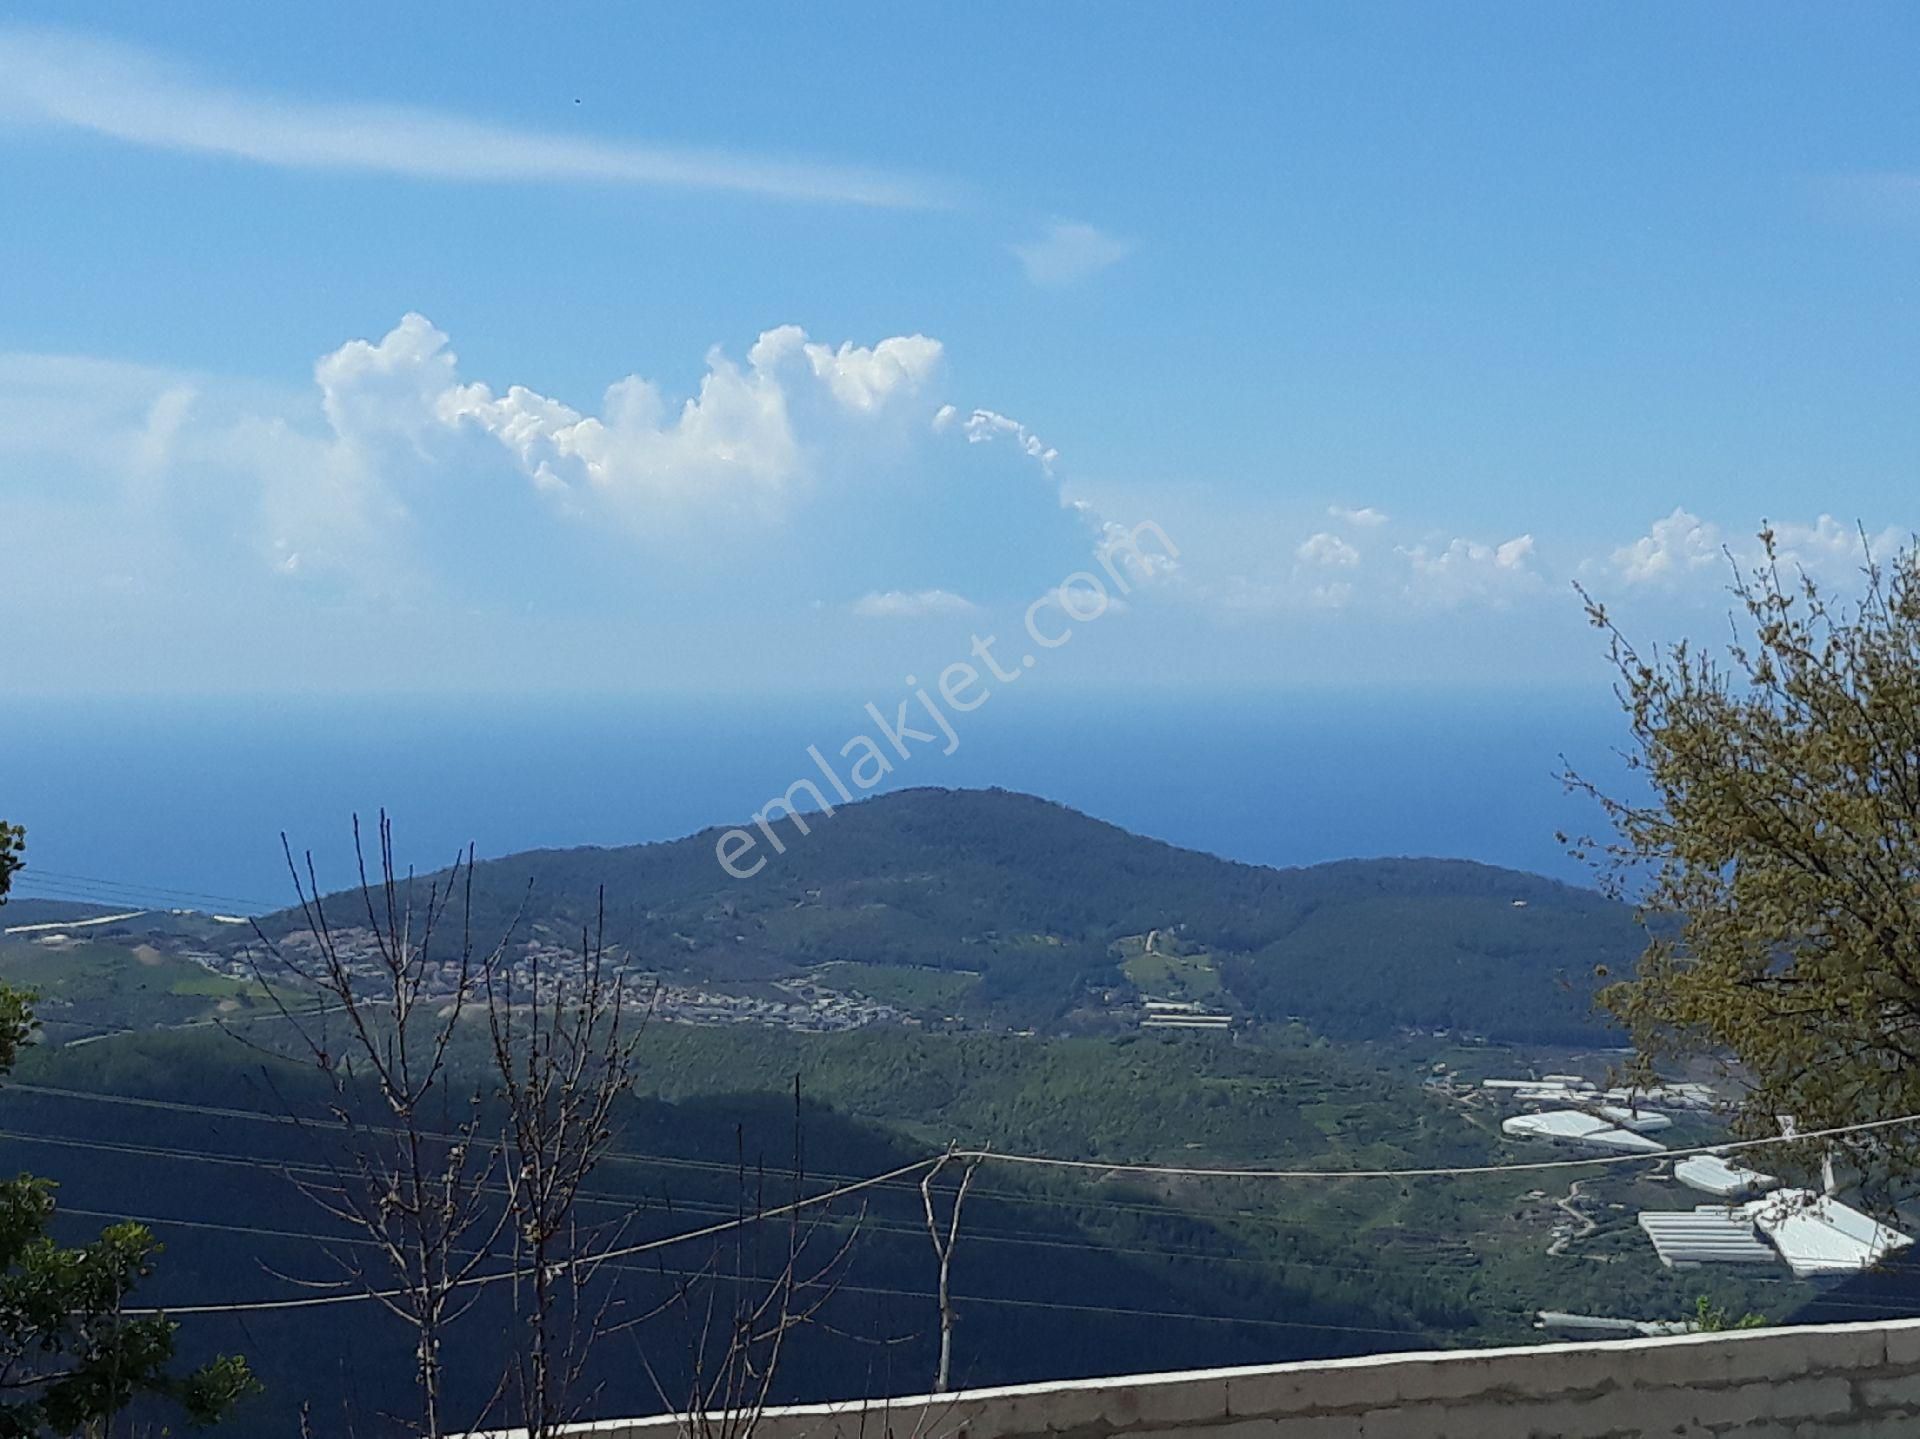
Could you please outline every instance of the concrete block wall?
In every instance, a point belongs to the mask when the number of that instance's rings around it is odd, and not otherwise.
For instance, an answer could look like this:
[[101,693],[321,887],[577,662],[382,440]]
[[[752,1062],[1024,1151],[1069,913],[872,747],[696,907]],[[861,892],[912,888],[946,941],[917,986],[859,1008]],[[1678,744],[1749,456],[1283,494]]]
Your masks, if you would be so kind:
[[[1873,1439],[1920,1436],[1920,1320],[1502,1349],[1383,1355],[1331,1361],[985,1389],[944,1396],[769,1410],[760,1420],[754,1439],[1378,1439],[1708,1439],[1817,1439],[1841,1435]],[[581,1439],[673,1439],[682,1426],[669,1417],[581,1425]]]

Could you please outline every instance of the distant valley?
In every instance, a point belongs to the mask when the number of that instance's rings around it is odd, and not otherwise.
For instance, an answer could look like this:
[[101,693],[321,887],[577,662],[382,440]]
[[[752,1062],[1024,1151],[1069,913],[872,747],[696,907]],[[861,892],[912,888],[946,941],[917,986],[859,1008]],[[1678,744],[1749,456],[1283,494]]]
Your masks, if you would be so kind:
[[[472,927],[483,946],[506,935],[508,962],[550,964],[595,923],[603,887],[607,936],[633,985],[658,1005],[638,1058],[640,1083],[595,1202],[633,1234],[670,1234],[742,1202],[728,1176],[790,1163],[798,1090],[810,1174],[868,1175],[956,1142],[1108,1163],[1295,1165],[1321,1169],[1475,1166],[1540,1156],[1503,1135],[1482,1076],[1566,1071],[1604,1079],[1617,1043],[1590,1011],[1596,967],[1628,968],[1642,943],[1633,915],[1593,893],[1516,872],[1445,860],[1354,861],[1285,871],[1240,865],[1148,840],[1042,800],[998,791],[919,790],[778,825],[784,851],[747,882],[718,868],[713,830],[665,844],[523,853],[479,864]],[[1527,1339],[1541,1308],[1677,1318],[1704,1295],[1735,1311],[1787,1312],[1809,1292],[1779,1278],[1664,1271],[1631,1220],[1636,1208],[1682,1203],[1660,1174],[1590,1176],[1577,1191],[1527,1173],[1445,1182],[1283,1186],[1102,1176],[996,1172],[974,1209],[956,1278],[961,1313],[993,1317],[962,1332],[967,1383]],[[148,1222],[169,1248],[154,1293],[168,1303],[283,1294],[287,1276],[324,1277],[340,1239],[286,1178],[307,1152],[278,1117],[312,1090],[313,1071],[253,972],[253,926],[190,911],[139,913],[27,899],[5,910],[0,977],[38,989],[44,1041],[24,1058],[5,1106],[7,1161],[58,1177],[70,1237],[122,1216]],[[912,1185],[871,1198],[848,1281],[780,1393],[797,1399],[885,1392],[925,1382],[928,1243]],[[286,1432],[289,1394],[325,1392],[345,1365],[368,1394],[403,1401],[408,1372],[391,1344],[297,1313],[270,1325],[191,1319],[182,1335],[191,1352],[247,1347],[270,1382],[256,1432]],[[299,951],[310,916],[291,908],[258,920],[277,945]],[[365,902],[351,893],[326,898],[327,922],[352,945]],[[615,1362],[607,1402],[632,1413],[655,1399]],[[674,1272],[620,1279],[638,1305]],[[1684,1119],[1675,1142],[1711,1141],[1716,1121]]]

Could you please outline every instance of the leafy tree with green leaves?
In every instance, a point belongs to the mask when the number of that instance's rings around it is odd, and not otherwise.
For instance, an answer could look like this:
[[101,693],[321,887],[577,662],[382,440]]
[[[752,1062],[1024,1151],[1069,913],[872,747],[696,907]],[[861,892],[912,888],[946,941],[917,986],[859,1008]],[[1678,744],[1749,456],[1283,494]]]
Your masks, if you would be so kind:
[[1737,1316],[1727,1307],[1715,1304],[1709,1295],[1699,1295],[1696,1300],[1695,1310],[1692,1321],[1697,1332],[1719,1332],[1767,1327],[1769,1322],[1764,1314],[1749,1312]]
[[25,838],[24,828],[0,820],[0,904],[4,903],[9,892],[14,874],[22,867]]
[[[1858,597],[1843,600],[1781,558],[1772,531],[1764,531],[1760,563],[1734,573],[1735,627],[1724,653],[1683,643],[1644,654],[1628,643],[1602,605],[1589,601],[1591,619],[1607,633],[1634,744],[1627,757],[1642,797],[1610,797],[1573,775],[1570,783],[1601,800],[1617,834],[1591,850],[1616,893],[1639,901],[1652,937],[1635,975],[1602,991],[1601,1000],[1634,1037],[1643,1067],[1701,1054],[1725,1061],[1738,1089],[1741,1126],[1752,1134],[1777,1133],[1777,1116],[1792,1115],[1801,1133],[1920,1113],[1920,546],[1864,566]],[[1886,1181],[1920,1168],[1920,1126],[1853,1134],[1841,1147],[1871,1181]]]
[[[126,1314],[126,1295],[150,1272],[159,1247],[145,1228],[133,1223],[111,1225],[94,1242],[70,1249],[57,1245],[47,1234],[55,1212],[52,1183],[24,1174],[0,1184],[0,1439],[91,1433],[141,1396],[171,1399],[196,1425],[215,1422],[256,1386],[244,1360],[226,1355],[184,1376],[173,1371],[175,1325],[160,1316]],[[0,1075],[10,1071],[21,1047],[30,1042],[35,1027],[30,994],[0,985]],[[0,906],[22,864],[25,830],[0,821]]]

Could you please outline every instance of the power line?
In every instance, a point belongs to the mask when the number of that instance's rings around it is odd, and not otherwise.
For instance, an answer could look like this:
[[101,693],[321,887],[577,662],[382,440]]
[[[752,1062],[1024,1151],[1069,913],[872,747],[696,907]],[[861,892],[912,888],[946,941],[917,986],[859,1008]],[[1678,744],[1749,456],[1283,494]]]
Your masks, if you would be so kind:
[[[974,1224],[965,1229],[969,1242],[1257,1267],[1265,1269],[1301,1268],[1316,1272],[1374,1276],[1379,1270],[1365,1266],[1332,1264],[1318,1260],[1249,1254],[1225,1254],[1204,1250],[1166,1246],[1145,1247],[1102,1243],[1091,1237],[1073,1239],[1020,1233]],[[45,1135],[15,1130],[0,1130],[0,1140],[261,1171],[290,1176],[297,1173],[333,1178],[337,1173],[323,1165],[107,1140]],[[578,1197],[583,1203],[631,1210],[644,1207],[643,1197],[599,1191],[582,1191]],[[860,1221],[862,1229],[897,1236],[925,1237],[924,1225],[866,1217]],[[1470,1267],[1471,1255],[1456,1260],[1402,1267],[1398,1273],[1423,1275],[1458,1272]],[[736,1214],[738,1207],[681,1198],[663,1207],[695,1214]],[[288,1238],[308,1238],[320,1243],[362,1243],[354,1239],[326,1240],[321,1236],[248,1230]],[[1195,1218],[1190,1212],[1165,1208],[1150,1211],[1162,1217]],[[505,1185],[492,1185],[488,1192],[506,1193]],[[168,1220],[172,1223],[192,1224],[200,1221]],[[735,1173],[736,1166],[719,1166]]]
[[78,884],[173,896],[183,898],[194,898],[236,903],[267,905],[266,901],[255,899],[242,899],[232,895],[82,875],[48,869],[35,865],[21,871],[23,878],[37,874],[57,880]]
[[[117,1105],[287,1127],[349,1133],[353,1127],[332,1119],[307,1118],[247,1109],[6,1081],[3,1088],[13,1092],[50,1098]],[[602,1157],[608,1161],[732,1174],[738,1171],[737,1163],[611,1149]],[[863,1176],[831,1171],[810,1171],[812,1178],[850,1182],[861,1180]],[[455,1142],[460,1136],[428,1131],[421,1136],[438,1143]],[[388,1126],[360,1125],[362,1132],[393,1134],[401,1132]],[[296,1011],[296,1017],[318,1016],[322,1010]],[[220,1023],[233,1022],[224,1016]]]
[[[1345,1170],[1199,1167],[1073,1159],[1015,1153],[983,1148],[956,1150],[951,1159],[1000,1163],[1092,1173],[1247,1180],[1385,1180],[1427,1178],[1467,1178],[1621,1166],[1808,1143],[1855,1134],[1920,1124],[1920,1113],[1817,1130],[1640,1153],[1478,1165]],[[338,1121],[312,1121],[248,1110],[28,1084],[8,1084],[15,1091],[53,1097],[122,1104],[212,1116],[307,1127],[346,1130]],[[731,1170],[735,1167],[723,1163],[613,1151],[606,1158],[670,1166]],[[822,1174],[818,1177],[857,1180],[856,1176]],[[428,1135],[437,1140],[452,1140],[451,1135]],[[1016,1199],[1000,1191],[978,1191]]]
[[41,880],[53,881],[58,887],[77,890],[99,890],[124,895],[164,896],[173,899],[186,899],[206,901],[267,911],[286,907],[257,899],[249,899],[228,895],[74,874],[31,865],[19,872],[18,883],[25,885]]
[[[567,1262],[564,1267],[585,1268],[739,1230],[758,1223],[784,1217],[928,1168],[939,1162],[934,1156],[818,1194],[712,1225],[661,1238],[605,1250]],[[136,1315],[244,1312],[306,1308],[376,1299],[402,1299],[410,1292],[403,1288],[334,1295],[156,1309],[131,1309],[123,1312]],[[526,1265],[486,1275],[471,1276],[454,1282],[450,1288],[480,1288],[511,1280],[530,1277],[535,1271]]]
[[[1685,1150],[1668,1150],[1659,1155],[1626,1155],[1577,1160],[1498,1166],[1467,1166],[1410,1171],[1228,1170],[1178,1166],[1112,1165],[1091,1161],[1061,1160],[1038,1156],[1003,1154],[990,1150],[958,1151],[951,1157],[1058,1167],[1078,1171],[1172,1174],[1200,1177],[1261,1178],[1341,1178],[1481,1175],[1603,1165],[1814,1141],[1920,1122],[1920,1116],[1905,1116],[1808,1132],[1794,1136],[1777,1136]],[[575,1262],[589,1264],[630,1257],[702,1238],[712,1237],[829,1202],[845,1195],[902,1181],[931,1167],[938,1159],[932,1156],[883,1173],[850,1181],[825,1192],[770,1209],[679,1234],[613,1249]],[[376,1293],[359,1293],[193,1307],[168,1311],[176,1313],[229,1312],[310,1307],[377,1297],[401,1297],[403,1290]],[[158,1154],[211,1163],[237,1163],[260,1167],[285,1169],[295,1167],[271,1161],[199,1154],[156,1146],[141,1147],[107,1142],[8,1134],[26,1140],[138,1152],[144,1148]],[[77,1097],[104,1098],[192,1112],[224,1114],[253,1119],[274,1119],[253,1111],[230,1111],[171,1102],[48,1090],[35,1086],[18,1086],[23,1089],[56,1095],[71,1093]],[[524,1271],[508,1271],[464,1280],[467,1285],[485,1285],[521,1276]],[[1236,1257],[1145,1251],[1157,1255],[1204,1260]],[[1075,1246],[1069,1241],[1056,1241],[1060,1247],[1083,1247],[1098,1253],[1100,1245]],[[1318,1267],[1334,1273],[1336,1267],[1295,1260],[1302,1267]],[[321,1236],[292,1236],[327,1243]],[[630,1156],[646,1163],[646,1156]],[[714,1165],[731,1172],[732,1166]],[[288,1118],[277,1122],[298,1123]],[[155,1221],[189,1223],[196,1221]]]
[[135,898],[122,893],[111,894],[101,891],[84,890],[52,881],[31,879],[23,875],[15,882],[14,901],[19,902],[34,900],[46,902],[82,904],[99,907],[132,907],[143,913],[152,912],[156,907],[150,898],[145,896]]
[[[1120,1199],[1110,1195],[1056,1195],[1002,1188],[977,1187],[972,1196],[1002,1203],[1053,1209],[1091,1208],[1118,1213],[1134,1213],[1158,1218],[1176,1214],[1210,1223],[1221,1222],[1312,1232],[1313,1225],[1286,1220],[1282,1216],[1221,1209],[1170,1208],[1166,1205]],[[30,1095],[157,1110],[295,1128],[324,1129],[345,1133],[347,1128],[335,1120],[309,1120],[264,1111],[9,1082],[8,1089]],[[603,1156],[610,1163],[731,1175],[739,1171],[736,1163],[612,1149]],[[853,1182],[862,1176],[818,1169],[808,1176],[821,1181]],[[918,1184],[902,1183],[882,1187],[902,1189],[918,1202]],[[454,1135],[428,1134],[435,1142],[450,1142]],[[377,1126],[367,1126],[374,1132],[397,1133]]]
[[[978,1187],[972,1195],[1002,1203],[1053,1209],[1092,1209],[1113,1213],[1134,1213],[1161,1219],[1173,1216],[1213,1226],[1220,1221],[1310,1233],[1315,1226],[1274,1215],[1127,1201],[1107,1195],[1052,1195],[1027,1191]],[[0,1137],[58,1147],[86,1148],[195,1162],[231,1164],[283,1172],[294,1170],[325,1172],[323,1167],[250,1156],[217,1155],[206,1151],[36,1134],[29,1131],[0,1131]],[[335,1127],[332,1121],[301,1121],[285,1115],[14,1083],[13,1091],[43,1096],[178,1111],[215,1118],[224,1117],[290,1127]],[[737,1163],[614,1150],[603,1156],[606,1161],[642,1167],[692,1170],[731,1177],[740,1171]],[[1225,1257],[1190,1250],[1145,1249],[1124,1252],[1203,1258]],[[808,1179],[845,1182],[861,1177],[842,1172],[809,1170]],[[596,1191],[582,1195],[598,1203],[628,1203],[639,1196],[618,1196]],[[904,1181],[875,1187],[896,1190],[918,1203],[918,1184]],[[666,1208],[705,1212],[697,1201],[669,1201]],[[993,1229],[968,1225],[969,1236],[1000,1238]],[[1031,1242],[1024,1236],[1012,1236],[999,1242]],[[924,1233],[917,1223],[898,1232]],[[444,1142],[447,1135],[429,1135]],[[1104,1244],[1107,1252],[1122,1252]]]
[[[739,1230],[746,1226],[797,1213],[838,1198],[928,1170],[940,1162],[941,1156],[930,1157],[799,1200],[675,1235],[606,1250],[569,1263],[582,1267],[625,1258]],[[166,1313],[189,1314],[298,1309],[375,1299],[403,1298],[405,1289],[282,1299],[127,1311],[136,1314]],[[953,1151],[947,1158],[1046,1164],[1077,1169],[1100,1167],[1212,1177],[1253,1177],[1253,1172],[1146,1166],[1096,1166],[1086,1161],[1053,1161],[1035,1156],[998,1155],[990,1151]],[[1780,1137],[1740,1142],[1741,1149],[1808,1141],[1887,1128],[1897,1124],[1920,1122],[1920,1114],[1808,1132],[1793,1138]],[[1379,1177],[1389,1172],[1291,1171],[1258,1171],[1259,1177],[1278,1178]],[[458,1281],[453,1287],[481,1287],[525,1276],[531,1271],[523,1267]],[[1536,1170],[1539,1165],[1419,1171],[1424,1176]],[[1648,1159],[1650,1155],[1607,1156],[1595,1161],[1564,1161],[1558,1167]],[[1712,1146],[1664,1152],[1669,1156],[1711,1152]]]
[[[806,1198],[674,1235],[605,1250],[570,1262],[583,1268],[720,1235],[826,1203],[849,1194],[895,1182],[928,1169],[938,1162],[939,1156],[932,1156],[878,1175],[867,1177]],[[127,1310],[131,1314],[192,1314],[273,1311],[327,1306],[369,1299],[404,1298],[404,1288],[271,1300]],[[323,1244],[353,1241],[202,1221],[143,1220],[260,1234],[266,1237],[300,1238]],[[1099,1306],[1074,1306],[1034,1301],[994,1300],[990,1302],[1093,1312],[1137,1314],[1141,1317],[1205,1317],[1168,1312],[1120,1310]],[[456,1287],[480,1287],[527,1275],[531,1271],[521,1268],[462,1280]],[[1058,1247],[1083,1248],[1091,1252],[1102,1252],[1102,1246],[1057,1241]],[[1359,1332],[1388,1333],[1421,1337],[1417,1331],[1355,1330]],[[180,1155],[221,1163],[225,1157],[193,1156],[182,1150]],[[1332,1328],[1340,1326],[1298,1324],[1281,1327]],[[271,1161],[238,1161],[278,1169]],[[1237,1257],[1194,1255],[1172,1257],[1233,1259]],[[917,1229],[895,1228],[894,1233],[918,1233]],[[100,1142],[74,1141],[77,1145],[86,1146]],[[69,1208],[67,1213],[96,1213]],[[1159,1256],[1163,1251],[1134,1251]]]
[[[1115,1254],[1258,1265],[1279,1271],[1294,1268],[1320,1273],[1378,1277],[1378,1269],[1311,1261],[1203,1254],[1178,1250],[1117,1246],[1019,1236],[1001,1236],[969,1228],[969,1242],[995,1242],[1049,1248],[1073,1249],[1092,1254]],[[61,1205],[62,1215],[238,1234],[310,1243],[324,1247],[379,1247],[374,1240],[209,1220],[154,1216]],[[1888,1306],[1864,1300],[1820,1296],[1820,1304],[1885,1318]],[[1782,1275],[1739,1275],[1744,1284],[1799,1286],[1805,1282]],[[1395,1274],[1420,1276],[1462,1272],[1465,1266],[1439,1265],[1395,1270]],[[841,1285],[856,1291],[932,1300],[934,1295],[882,1287]],[[860,1221],[863,1227],[877,1227],[886,1232],[922,1236],[925,1231],[917,1226],[877,1224],[870,1218]],[[1355,1332],[1412,1334],[1416,1332],[1334,1325],[1302,1324],[1292,1327],[1323,1328]],[[706,1270],[647,1269],[645,1273],[726,1278]],[[193,1308],[160,1307],[130,1312],[179,1314],[203,1312]],[[1027,1302],[981,1296],[960,1296],[964,1303],[1006,1303]],[[1186,1313],[1178,1317],[1221,1322],[1242,1322],[1231,1316],[1211,1316]],[[1522,1318],[1532,1310],[1489,1310],[1475,1306],[1475,1313],[1495,1313]],[[731,1212],[691,1202],[680,1207],[697,1212]],[[1150,1317],[1174,1317],[1157,1311],[1101,1310],[1113,1313],[1137,1313]],[[332,1297],[338,1303],[367,1296],[341,1294]],[[1071,1308],[1075,1306],[1031,1300],[1041,1307]],[[608,1267],[630,1271],[634,1266],[615,1263]],[[1284,1284],[1284,1273],[1276,1273],[1274,1282]],[[597,1267],[602,1260],[582,1260]]]
[[[1240,1325],[1293,1330],[1325,1331],[1425,1339],[1431,1336],[1419,1330],[1280,1320],[1259,1316],[1216,1315],[1173,1310],[1154,1310],[997,1296],[962,1296],[956,1296],[956,1303],[1097,1314],[1105,1316]],[[329,1243],[372,1245],[370,1240],[330,1240],[321,1236],[212,1221],[164,1219],[117,1211],[65,1208],[64,1213],[92,1218]],[[309,1307],[359,1301],[374,1297],[366,1291],[286,1300],[227,1305],[190,1305],[121,1310],[123,1314],[180,1316],[251,1312],[261,1309]],[[932,1302],[934,1294],[888,1286],[848,1283],[835,1285],[835,1290]],[[710,1271],[660,1268],[640,1271],[674,1277],[706,1278],[735,1283],[755,1283],[753,1276],[714,1274]],[[634,1266],[608,1262],[630,1256],[630,1251],[613,1251],[574,1262],[582,1266],[630,1269]],[[515,1277],[512,1272],[466,1280],[469,1285],[481,1285]],[[701,1236],[698,1232],[656,1242],[656,1248]],[[776,1216],[773,1211],[748,1217],[745,1224]],[[403,1291],[390,1291],[382,1297],[398,1297]]]
[[1672,1149],[1551,1161],[1532,1161],[1472,1166],[1446,1166],[1362,1170],[1222,1168],[1176,1166],[1069,1159],[1010,1153],[983,1148],[955,1151],[954,1160],[993,1162],[1071,1170],[1160,1176],[1257,1180],[1391,1180],[1469,1177],[1581,1169],[1663,1161],[1788,1145],[1795,1145],[1920,1123],[1920,1114],[1909,1115],[1782,1135]]
[[[1190,1321],[1426,1338],[1424,1331],[1368,1326],[1270,1320],[1255,1316],[1212,1315],[1185,1311],[1136,1309],[995,1296],[960,1296],[956,1302],[1094,1313],[1113,1316],[1182,1319]],[[306,1232],[214,1221],[143,1215],[129,1212],[62,1206],[63,1215],[307,1242],[323,1246],[378,1247],[375,1241],[350,1237],[334,1238]],[[164,1314],[172,1315],[248,1312],[251,1305],[203,1305],[127,1310],[130,1314]],[[837,1290],[928,1301],[935,1299],[931,1293],[894,1287],[845,1283],[835,1285]],[[753,1282],[752,1277],[716,1274],[709,1269],[644,1268],[638,1272],[679,1277],[702,1277],[740,1283]],[[1868,1301],[1821,1296],[1819,1302],[1829,1307],[1844,1308],[1885,1318],[1888,1307]],[[1742,1276],[1742,1282],[1800,1286],[1804,1281],[1778,1276]],[[631,1272],[633,1265],[614,1262],[612,1255],[577,1262]],[[1528,1317],[1535,1310],[1478,1310],[1478,1314],[1492,1313],[1511,1318]],[[1353,1267],[1307,1266],[1325,1272],[1369,1274],[1373,1271]],[[324,1296],[331,1302],[351,1302],[371,1296],[359,1293]],[[1098,1246],[1080,1246],[1097,1253],[1156,1253],[1160,1251],[1119,1250]],[[659,1244],[675,1244],[690,1236],[671,1236]],[[748,1216],[745,1222],[751,1223],[768,1216]],[[498,1274],[480,1282],[512,1277]]]

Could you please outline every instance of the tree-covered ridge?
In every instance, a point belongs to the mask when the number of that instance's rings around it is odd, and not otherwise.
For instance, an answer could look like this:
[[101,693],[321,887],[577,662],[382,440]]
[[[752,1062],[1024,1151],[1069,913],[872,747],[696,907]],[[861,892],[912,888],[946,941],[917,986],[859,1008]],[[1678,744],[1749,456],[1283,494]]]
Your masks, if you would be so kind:
[[[1047,1027],[1132,997],[1117,945],[1153,929],[1169,930],[1217,955],[1229,1004],[1256,1021],[1298,1016],[1329,1034],[1386,1035],[1402,1027],[1450,1028],[1509,1039],[1588,1039],[1600,1030],[1589,1003],[1595,969],[1628,963],[1644,943],[1628,908],[1593,893],[1531,875],[1458,860],[1357,860],[1286,870],[1236,863],[1130,833],[1057,804],[1005,791],[919,789],[891,794],[822,815],[771,822],[782,852],[763,844],[768,865],[748,881],[729,877],[714,858],[719,829],[652,845],[529,852],[479,864],[474,922],[485,933],[518,923],[527,933],[577,931],[605,891],[609,936],[652,969],[710,979],[772,977],[839,960],[978,975],[964,1002],[971,1018]],[[269,921],[279,931],[304,922],[297,909]]]

